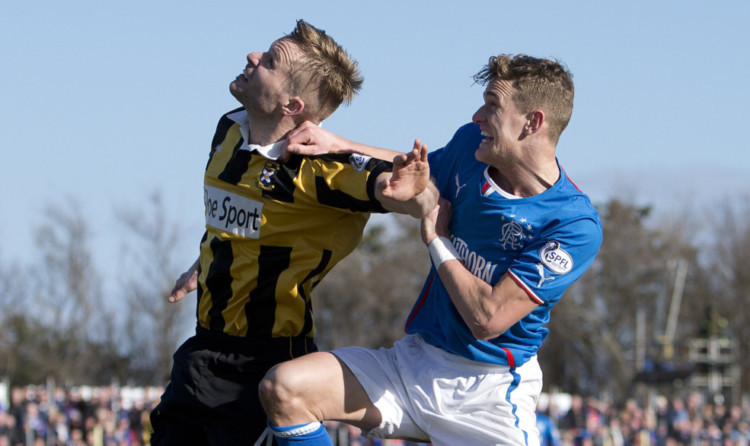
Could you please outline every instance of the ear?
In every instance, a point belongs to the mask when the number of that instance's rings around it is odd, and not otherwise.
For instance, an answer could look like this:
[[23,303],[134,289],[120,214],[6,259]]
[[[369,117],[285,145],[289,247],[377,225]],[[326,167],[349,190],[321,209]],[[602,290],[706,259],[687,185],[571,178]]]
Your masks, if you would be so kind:
[[290,98],[285,106],[282,107],[282,114],[289,116],[293,116],[301,114],[305,107],[305,103],[300,97],[296,96]]
[[546,118],[544,112],[541,110],[534,110],[527,115],[527,119],[526,123],[524,127],[524,131],[525,135],[531,135],[540,131],[544,123]]

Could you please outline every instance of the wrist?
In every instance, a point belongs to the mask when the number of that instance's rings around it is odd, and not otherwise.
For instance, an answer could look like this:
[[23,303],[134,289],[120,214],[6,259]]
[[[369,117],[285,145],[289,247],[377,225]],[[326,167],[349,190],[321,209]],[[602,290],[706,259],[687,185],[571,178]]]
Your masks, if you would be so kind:
[[430,257],[436,269],[439,269],[440,265],[445,262],[451,260],[459,260],[459,255],[449,238],[442,236],[444,237],[437,237],[430,241],[428,248],[430,255]]

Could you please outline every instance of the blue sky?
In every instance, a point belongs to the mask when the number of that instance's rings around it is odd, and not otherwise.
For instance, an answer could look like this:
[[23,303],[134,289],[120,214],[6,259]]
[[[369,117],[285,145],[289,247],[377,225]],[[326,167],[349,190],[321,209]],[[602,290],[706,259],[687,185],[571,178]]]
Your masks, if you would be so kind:
[[339,110],[325,126],[352,139],[406,151],[417,136],[434,149],[444,145],[458,126],[470,120],[481,99],[482,88],[472,84],[471,76],[495,53],[521,53],[562,59],[574,74],[576,100],[573,118],[558,147],[558,157],[571,178],[598,202],[613,196],[631,197],[663,207],[690,201],[742,196],[750,189],[750,144],[747,139],[750,67],[748,60],[750,1],[511,2],[499,1],[460,2],[443,0],[358,2],[344,1],[126,1],[80,0],[27,2],[4,0],[0,6],[0,140],[2,144],[0,218],[0,261],[28,261],[33,237],[46,205],[77,202],[94,234],[92,246],[102,269],[112,269],[122,231],[114,210],[125,206],[149,210],[144,204],[155,190],[161,191],[171,216],[185,226],[185,267],[195,258],[202,229],[202,174],[217,117],[237,106],[227,87],[244,66],[247,52],[265,49],[302,18],[327,31],[358,60],[365,75],[364,89],[351,106]]

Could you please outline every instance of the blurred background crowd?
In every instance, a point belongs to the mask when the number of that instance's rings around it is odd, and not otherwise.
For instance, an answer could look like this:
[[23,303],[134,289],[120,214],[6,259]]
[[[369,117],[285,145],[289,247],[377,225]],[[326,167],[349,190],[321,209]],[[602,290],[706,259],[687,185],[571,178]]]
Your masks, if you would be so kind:
[[[564,394],[542,395],[538,411],[538,423],[543,446],[746,446],[750,439],[750,405],[730,404],[721,397],[707,398],[696,391],[681,395],[666,396],[654,394],[617,403],[605,399]],[[144,446],[149,444],[149,412],[162,393],[162,388],[131,388],[112,385],[103,387],[50,388],[46,386],[15,387],[0,393],[0,446]],[[361,437],[358,429],[331,422],[328,427],[336,446],[413,446],[409,442],[390,440],[367,440]]]

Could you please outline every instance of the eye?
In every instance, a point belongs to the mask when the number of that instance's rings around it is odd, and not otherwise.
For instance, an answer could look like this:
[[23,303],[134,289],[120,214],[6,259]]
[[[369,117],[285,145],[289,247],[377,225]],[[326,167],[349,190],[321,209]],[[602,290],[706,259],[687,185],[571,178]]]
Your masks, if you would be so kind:
[[261,59],[261,63],[264,67],[271,68],[275,65],[275,60],[273,56],[270,52],[265,52],[267,53],[264,53]]

